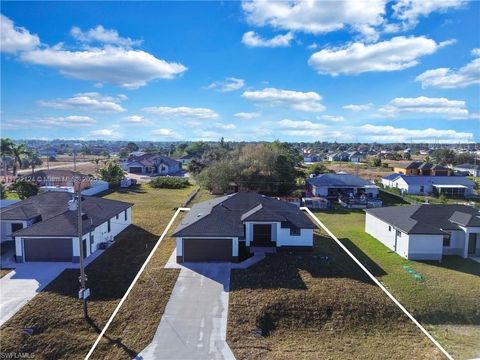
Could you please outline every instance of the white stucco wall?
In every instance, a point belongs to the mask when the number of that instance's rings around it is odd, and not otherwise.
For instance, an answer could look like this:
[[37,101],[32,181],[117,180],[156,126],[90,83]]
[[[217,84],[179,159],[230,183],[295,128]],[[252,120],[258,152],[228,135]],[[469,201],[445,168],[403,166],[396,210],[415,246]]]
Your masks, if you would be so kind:
[[313,246],[313,229],[300,229],[300,236],[294,236],[290,235],[290,229],[286,228],[281,228],[280,223],[277,227],[277,240],[276,242],[278,247],[285,246],[304,246],[309,247]]
[[443,250],[443,254],[446,255],[456,255],[463,256],[463,250],[465,246],[465,232],[463,231],[451,231],[450,246],[446,247],[444,245]]
[[410,237],[408,259],[417,260],[441,260],[443,252],[443,235],[428,235],[412,234],[408,237]]
[[[393,251],[396,251],[401,257],[407,258],[409,249],[409,237],[406,233],[401,233],[401,236],[396,236],[397,229],[385,222],[379,219],[372,215],[367,213],[365,220],[365,232],[369,234]],[[396,249],[395,246],[395,238],[397,237],[396,244]]]

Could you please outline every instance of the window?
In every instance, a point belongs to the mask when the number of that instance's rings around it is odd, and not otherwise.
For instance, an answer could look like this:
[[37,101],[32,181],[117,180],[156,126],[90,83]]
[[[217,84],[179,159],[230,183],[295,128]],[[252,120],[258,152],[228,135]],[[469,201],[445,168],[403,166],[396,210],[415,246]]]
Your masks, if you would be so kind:
[[300,236],[301,234],[301,229],[296,227],[295,228],[291,228],[290,231],[290,236]]
[[391,226],[388,226],[388,230],[390,233],[392,229]]
[[451,242],[451,234],[449,233],[443,235],[443,246],[445,247],[449,247]]
[[119,214],[117,214],[116,217],[117,221],[119,218]]
[[124,212],[124,220],[127,221],[128,220],[127,211],[126,209]]
[[402,233],[401,232],[397,230],[396,232],[396,236],[399,237],[403,236],[402,235]]
[[424,187],[422,184],[420,187],[420,192],[423,193],[424,191]]
[[111,232],[111,220],[108,220],[107,224],[108,228],[108,232]]

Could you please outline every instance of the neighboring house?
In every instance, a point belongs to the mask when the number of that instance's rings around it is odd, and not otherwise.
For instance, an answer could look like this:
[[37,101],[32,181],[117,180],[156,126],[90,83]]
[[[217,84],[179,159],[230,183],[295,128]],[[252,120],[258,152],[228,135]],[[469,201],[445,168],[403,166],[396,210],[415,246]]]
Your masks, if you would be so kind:
[[423,204],[404,206],[379,208],[366,210],[365,231],[406,259],[417,260],[441,260],[443,255],[457,255],[464,258],[480,255],[480,211],[474,207],[463,205],[439,205]]
[[379,188],[370,182],[360,177],[350,174],[345,173],[343,174],[338,173],[336,174],[329,174],[321,174],[307,179],[307,192],[315,196],[335,198],[342,195],[348,195],[352,194],[355,196],[359,196],[364,194],[368,197],[374,198],[378,196],[379,192]]
[[451,175],[451,170],[446,167],[425,162],[415,161],[410,162],[402,163],[393,165],[393,171],[400,174],[414,176],[447,176]]
[[364,160],[364,156],[361,152],[357,151],[351,151],[353,152],[349,152],[348,161],[356,163],[362,162]]
[[181,170],[181,162],[168,157],[157,154],[146,154],[136,157],[131,157],[128,161],[123,162],[122,166],[124,170],[130,173],[142,174],[151,175],[171,175],[177,173]]
[[479,177],[480,175],[480,165],[470,164],[460,164],[462,165],[457,165],[452,168],[456,171],[468,173],[469,175]]
[[382,178],[382,184],[386,187],[396,188],[401,190],[402,193],[413,195],[434,195],[438,196],[442,194],[449,197],[468,197],[473,195],[474,182],[467,178],[460,176],[408,176],[394,173]]
[[328,161],[333,161],[352,162],[357,163],[363,161],[364,157],[364,155],[358,151],[351,151],[349,152],[345,151],[343,152],[339,152],[328,155]]
[[39,150],[38,149],[38,154],[41,156],[56,157],[58,154],[58,152],[56,148],[52,147],[46,147],[48,148],[43,148]]
[[188,165],[193,158],[193,156],[187,154],[185,155],[184,155],[178,159],[176,160],[180,162],[181,162],[181,164],[185,166],[186,165]]
[[[0,209],[2,240],[15,240],[15,253],[17,262],[35,261],[51,261],[78,262],[80,255],[78,233],[78,213],[76,200],[72,200],[72,195],[64,192],[46,192]],[[82,203],[83,234],[82,245],[86,258],[97,250],[100,243],[110,241],[131,223],[131,208],[133,204],[101,198],[84,196]]]
[[306,215],[295,205],[280,200],[274,199],[252,192],[240,192],[235,194],[221,197],[194,205],[173,234],[176,239],[176,246],[177,262],[230,261],[238,261],[239,253],[250,251],[252,247],[273,247],[291,249],[311,249],[313,245],[313,233],[314,225]]
[[71,170],[65,170],[53,169],[51,170],[40,170],[35,172],[31,174],[26,174],[21,177],[22,180],[28,181],[34,183],[40,187],[73,187],[78,191],[78,182],[81,177],[81,188],[83,189],[87,188],[91,186],[91,179],[87,176]]

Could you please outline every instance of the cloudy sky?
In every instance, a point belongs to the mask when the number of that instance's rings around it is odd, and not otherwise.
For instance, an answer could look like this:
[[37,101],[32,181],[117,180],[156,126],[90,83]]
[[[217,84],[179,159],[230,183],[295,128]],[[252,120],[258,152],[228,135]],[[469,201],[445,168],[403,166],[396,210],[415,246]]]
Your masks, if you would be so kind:
[[457,0],[376,0],[320,1],[270,2],[253,0],[244,2],[126,2],[122,3],[76,2],[3,2],[1,13],[1,135],[16,138],[60,138],[154,140],[158,141],[187,140],[263,140],[305,141],[448,142],[480,141],[480,3]]

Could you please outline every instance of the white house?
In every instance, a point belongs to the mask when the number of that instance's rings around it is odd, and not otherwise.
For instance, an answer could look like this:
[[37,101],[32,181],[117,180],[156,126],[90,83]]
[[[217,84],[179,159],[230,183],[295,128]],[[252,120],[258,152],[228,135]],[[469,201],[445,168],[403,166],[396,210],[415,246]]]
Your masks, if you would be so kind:
[[469,175],[479,177],[480,175],[480,165],[470,164],[460,164],[462,165],[457,165],[452,168],[456,171],[458,171],[468,173]]
[[402,193],[414,195],[438,195],[442,194],[453,197],[468,197],[473,194],[474,182],[467,178],[462,176],[411,176],[394,173],[382,178],[382,184],[386,187],[396,188],[401,190]]
[[221,197],[194,205],[173,234],[176,238],[176,248],[177,262],[230,261],[237,262],[244,252],[252,252],[256,247],[267,248],[294,249],[309,250],[313,245],[313,233],[314,225],[304,213],[294,204],[260,195],[252,192],[240,192],[235,194]]
[[122,163],[122,168],[126,171],[130,173],[142,174],[151,175],[171,175],[177,173],[181,170],[181,162],[168,157],[157,154],[146,154],[136,157],[132,157],[128,160]]
[[[78,212],[76,200],[72,200],[72,194],[64,192],[46,192],[6,207],[0,210],[2,237],[2,241],[15,240],[15,257],[17,262],[36,261],[55,261],[78,262],[80,254],[80,245],[78,235]],[[94,197],[82,196],[82,202],[83,236],[82,241],[85,258],[97,250],[100,244],[112,240],[131,223],[131,212],[132,204],[123,202]]]
[[463,205],[437,205],[423,204],[404,206],[379,208],[366,210],[365,231],[404,258],[414,260],[441,260],[444,255],[457,255],[464,258],[480,255],[480,211],[474,207]]
[[313,196],[330,197],[335,197],[352,194],[355,196],[359,196],[363,194],[370,198],[376,198],[379,193],[379,188],[372,183],[360,177],[351,174],[343,173],[332,174],[328,173],[326,174],[322,174],[312,177],[307,180],[307,189]]

